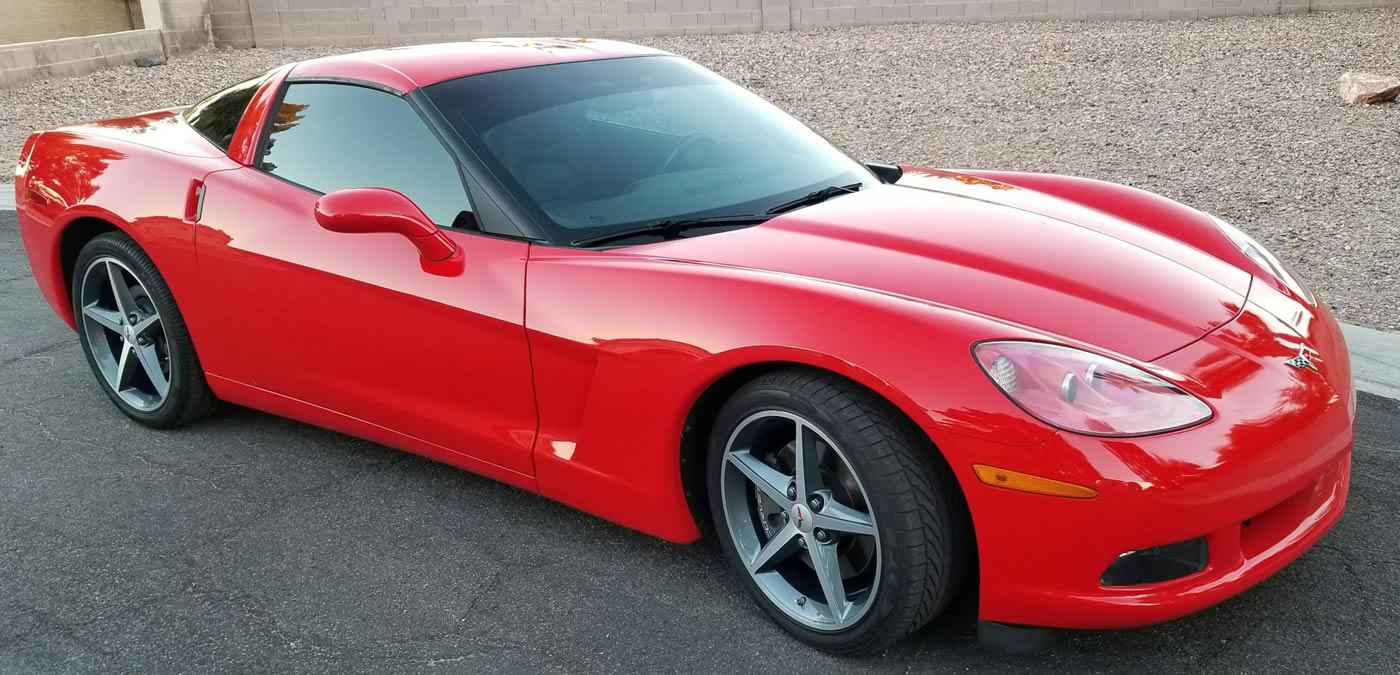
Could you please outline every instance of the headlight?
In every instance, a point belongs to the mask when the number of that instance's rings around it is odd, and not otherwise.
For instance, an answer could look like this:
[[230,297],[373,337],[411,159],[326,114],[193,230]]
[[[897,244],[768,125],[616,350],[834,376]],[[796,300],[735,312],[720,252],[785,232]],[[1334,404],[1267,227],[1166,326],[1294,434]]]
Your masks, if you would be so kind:
[[1261,244],[1236,227],[1217,217],[1211,215],[1212,219],[1226,236],[1248,257],[1272,275],[1309,304],[1315,304],[1315,299],[1310,290],[1292,271],[1289,267],[1270,252]]
[[1141,369],[1079,349],[1037,342],[1011,341],[992,341],[978,344],[973,350],[978,363],[992,382],[1015,403],[1037,419],[1063,430],[1097,436],[1139,436],[1176,430],[1199,424],[1211,418],[1213,412],[1205,403],[1189,393]]

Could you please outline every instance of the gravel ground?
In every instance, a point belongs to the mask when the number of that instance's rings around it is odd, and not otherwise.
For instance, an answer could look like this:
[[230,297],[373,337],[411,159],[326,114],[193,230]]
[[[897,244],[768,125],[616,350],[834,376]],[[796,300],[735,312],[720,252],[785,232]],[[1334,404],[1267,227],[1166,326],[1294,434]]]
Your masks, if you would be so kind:
[[[1346,321],[1392,331],[1400,325],[1400,105],[1345,106],[1334,93],[1335,79],[1347,69],[1400,74],[1400,11],[1391,9],[1183,22],[937,24],[850,28],[811,32],[653,38],[646,42],[688,56],[757,91],[863,158],[932,166],[1019,169],[1090,176],[1135,185],[1205,208],[1245,228],[1298,267]],[[0,91],[0,157],[14,157],[29,130],[193,101],[216,88],[287,61],[331,53],[333,49],[204,50],[151,69],[122,68]]]

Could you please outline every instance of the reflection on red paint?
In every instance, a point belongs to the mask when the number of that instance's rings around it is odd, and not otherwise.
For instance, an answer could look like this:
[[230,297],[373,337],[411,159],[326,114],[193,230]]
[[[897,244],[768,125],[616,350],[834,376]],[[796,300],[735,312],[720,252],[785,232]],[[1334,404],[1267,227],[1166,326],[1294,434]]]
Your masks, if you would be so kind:
[[[1202,214],[1165,198],[1100,181],[1014,172],[907,170],[899,185],[872,187],[741,230],[612,250],[582,250],[446,230],[461,256],[434,268],[396,234],[335,234],[315,225],[312,208],[317,196],[248,166],[263,127],[304,123],[294,107],[270,113],[283,76],[356,77],[399,91],[476,71],[653,52],[605,41],[542,41],[540,50],[493,44],[431,46],[307,62],[281,71],[254,98],[226,156],[167,110],[44,133],[27,158],[25,185],[43,198],[19,204],[20,232],[40,290],[59,316],[73,322],[61,241],[74,223],[125,230],[149,253],[180,306],[212,388],[227,400],[353,434],[467,468],[674,542],[694,541],[700,534],[682,486],[682,435],[706,433],[691,412],[717,384],[775,367],[820,368],[862,385],[907,417],[956,476],[974,523],[983,620],[1099,629],[1159,622],[1212,605],[1267,577],[1311,545],[1339,518],[1346,500],[1354,407],[1345,343],[1327,307],[1302,305],[1278,287],[1252,278],[1241,255]],[[974,360],[972,345],[990,339],[1060,342],[1132,364],[1198,396],[1217,414],[1191,429],[1130,439],[1101,439],[1057,431],[1026,414],[993,386]],[[1101,587],[1100,574],[1120,553],[1206,536],[1213,556],[1207,569],[1188,578],[1132,589]],[[1090,487],[1096,496],[1073,500],[998,489],[976,479],[974,463]],[[208,190],[198,224],[185,223],[190,184],[199,178]],[[1287,367],[1302,343],[1318,352],[1318,372]]]

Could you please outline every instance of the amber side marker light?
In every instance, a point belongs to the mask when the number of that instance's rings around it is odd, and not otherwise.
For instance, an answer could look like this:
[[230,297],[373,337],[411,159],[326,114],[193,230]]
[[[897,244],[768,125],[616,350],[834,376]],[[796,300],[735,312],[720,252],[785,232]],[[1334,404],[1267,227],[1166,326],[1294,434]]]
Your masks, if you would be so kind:
[[1088,499],[1096,496],[1097,492],[1091,488],[1033,475],[975,463],[973,467],[979,479],[984,483],[992,486],[1036,494],[1082,499]]

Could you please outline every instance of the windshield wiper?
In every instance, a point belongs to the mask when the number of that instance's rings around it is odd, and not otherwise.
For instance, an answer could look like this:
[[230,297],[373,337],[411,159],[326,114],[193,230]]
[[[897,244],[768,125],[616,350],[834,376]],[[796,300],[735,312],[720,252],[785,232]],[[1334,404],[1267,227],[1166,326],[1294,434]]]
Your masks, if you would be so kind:
[[755,225],[766,221],[772,216],[760,214],[743,214],[694,218],[665,219],[641,226],[582,238],[572,241],[571,245],[577,247],[585,247],[628,238],[650,234],[658,234],[664,239],[672,239],[678,237],[685,230],[702,227],[733,225]]
[[839,195],[856,192],[864,186],[861,182],[848,185],[840,186],[833,185],[814,191],[803,196],[777,205],[767,210],[768,214],[778,214],[801,207],[818,203]]

